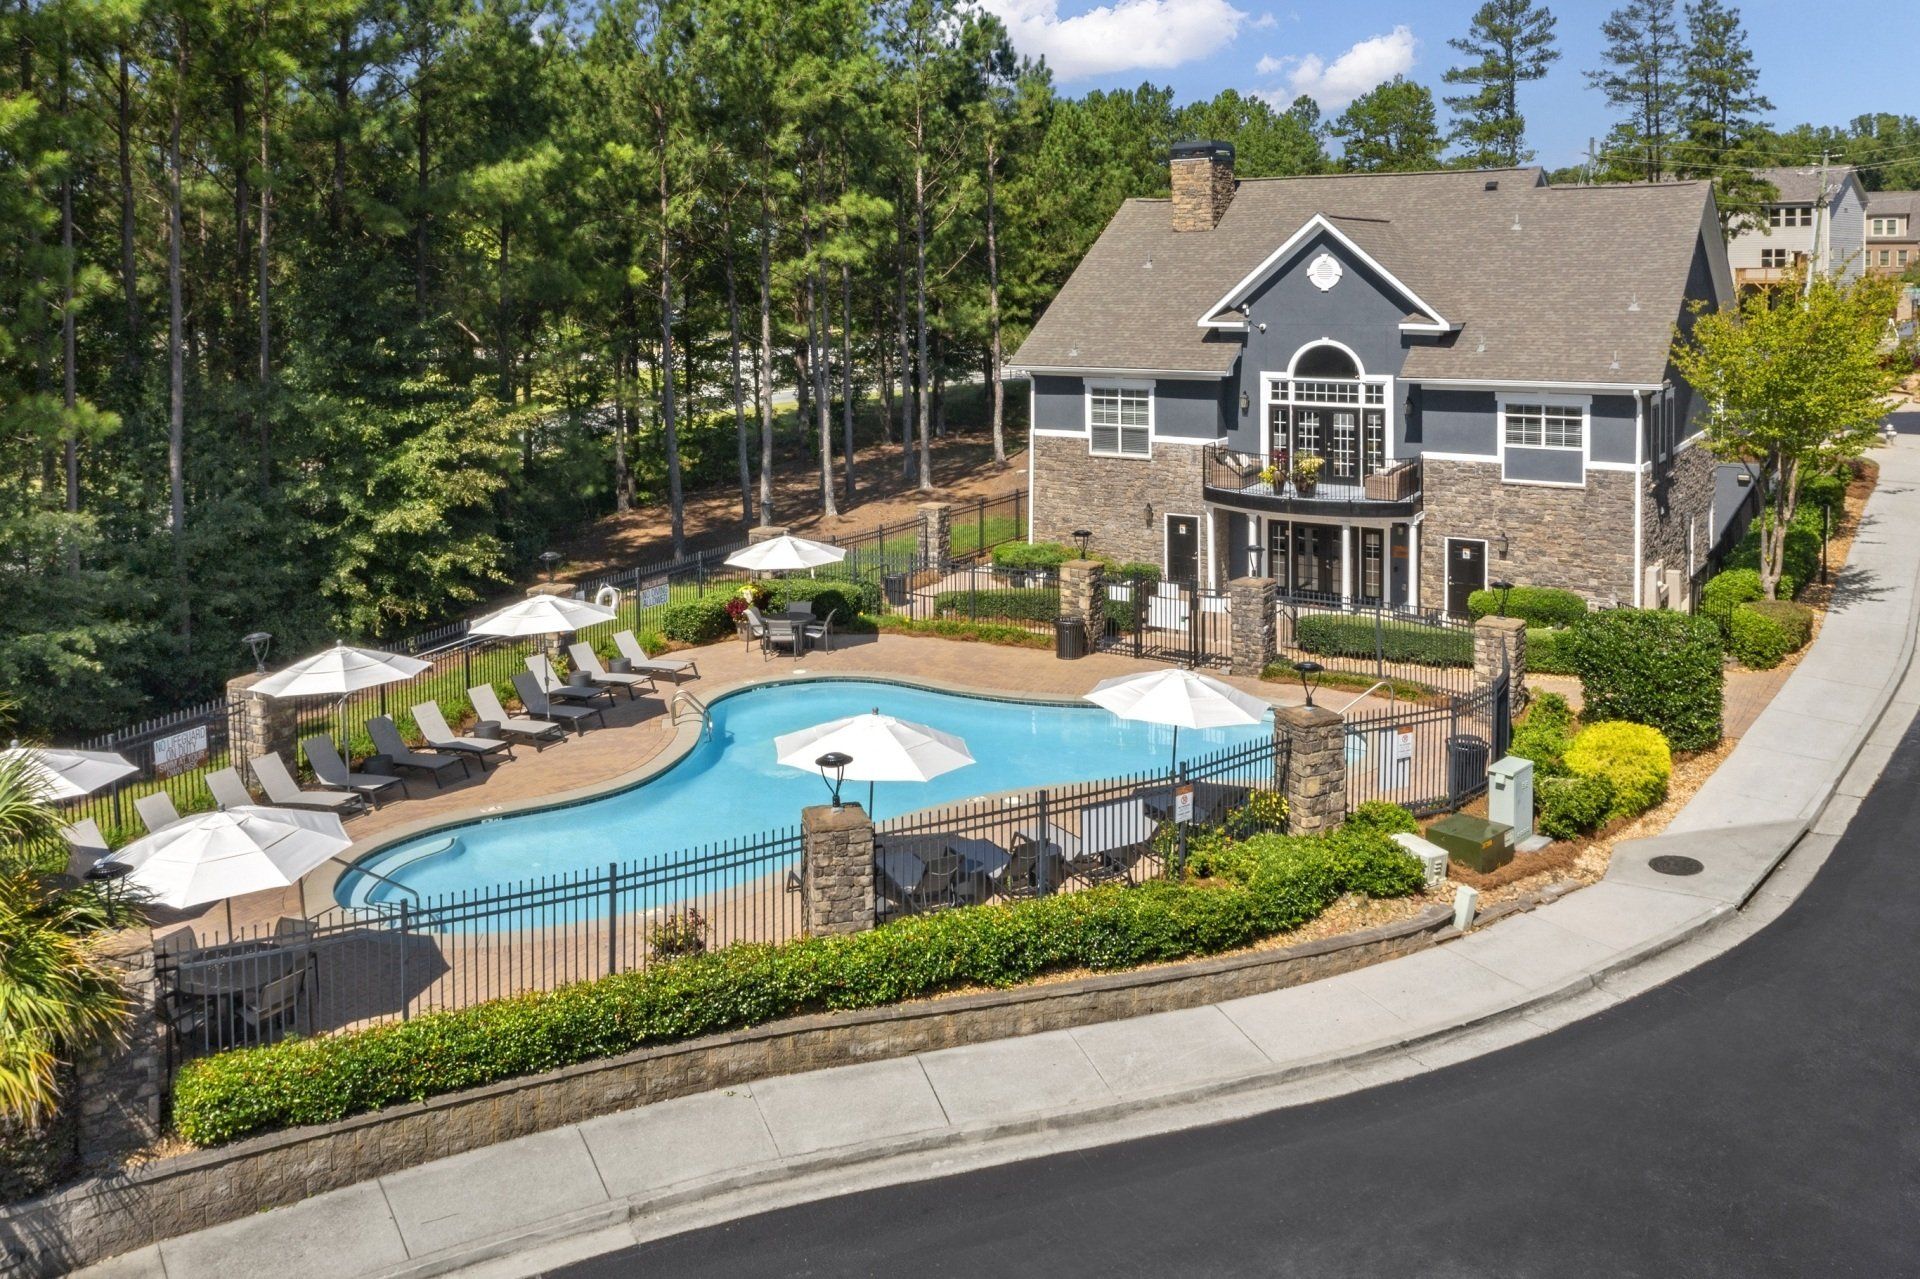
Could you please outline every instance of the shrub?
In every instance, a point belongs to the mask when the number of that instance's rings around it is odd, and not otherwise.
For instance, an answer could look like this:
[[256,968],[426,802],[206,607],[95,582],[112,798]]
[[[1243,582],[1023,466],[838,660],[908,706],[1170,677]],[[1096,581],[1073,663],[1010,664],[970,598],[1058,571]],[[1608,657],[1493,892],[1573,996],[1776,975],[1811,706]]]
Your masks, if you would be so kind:
[[1614,803],[1613,787],[1605,776],[1552,776],[1535,779],[1535,815],[1537,828],[1552,839],[1571,839],[1594,829],[1605,820]]
[[1628,720],[1658,728],[1677,749],[1694,750],[1714,745],[1721,736],[1724,674],[1719,630],[1709,619],[1665,610],[1620,609],[1590,614],[1571,630],[1567,642],[1584,691],[1584,717],[1590,720]]
[[1321,655],[1372,658],[1379,654],[1389,661],[1434,665],[1471,666],[1473,661],[1473,637],[1470,631],[1396,622],[1377,626],[1374,618],[1319,614],[1300,617],[1294,628],[1295,644],[1303,650]]
[[883,594],[877,583],[860,581],[797,578],[780,580],[770,584],[770,607],[780,609],[791,603],[806,601],[812,603],[814,616],[823,619],[836,609],[842,623],[862,614],[878,614],[884,610]]
[[1410,811],[1400,805],[1386,801],[1375,800],[1362,803],[1347,818],[1346,829],[1373,832],[1386,835],[1401,833],[1415,834],[1419,832],[1419,824]]
[[1535,697],[1528,708],[1524,723],[1551,725],[1563,731],[1571,731],[1575,718],[1571,705],[1562,694],[1545,692]]
[[[1517,586],[1506,592],[1505,615],[1522,619],[1531,627],[1558,627],[1570,625],[1589,612],[1586,600],[1575,592],[1557,588]],[[1468,603],[1469,612],[1474,620],[1500,613],[1502,593],[1494,588],[1471,592]]]
[[1577,777],[1604,777],[1614,791],[1608,818],[1635,816],[1659,803],[1665,797],[1671,770],[1671,758],[1667,739],[1656,729],[1642,724],[1618,721],[1590,724],[1575,737],[1564,758],[1568,772]]
[[1806,606],[1789,601],[1756,600],[1742,604],[1733,611],[1729,627],[1729,649],[1736,659],[1751,669],[1769,669],[1777,665],[1789,654],[1804,646],[1811,632],[1812,611]]
[[643,651],[650,657],[658,656],[668,651],[668,639],[659,628],[650,627],[640,631],[636,637],[637,642]]
[[695,645],[708,643],[733,633],[734,623],[728,612],[727,605],[732,596],[715,593],[690,600],[685,600],[669,604],[660,611],[660,630],[669,639]]
[[1059,616],[1059,591],[1049,588],[1008,588],[999,590],[953,591],[936,593],[934,604],[937,615],[959,619],[1013,620],[1050,622]]
[[1123,562],[1116,564],[1109,564],[1104,571],[1108,580],[1126,581],[1143,586],[1150,591],[1161,581],[1161,571],[1158,565],[1146,562]]
[[1571,675],[1578,674],[1574,668],[1567,640],[1570,633],[1567,629],[1529,627],[1526,632],[1526,665],[1529,672],[1542,674]]
[[175,1084],[174,1119],[181,1136],[200,1145],[222,1142],[271,1128],[334,1121],[381,1107],[629,1051],[647,1045],[738,1029],[813,1010],[867,1008],[967,985],[1004,988],[1060,968],[1119,969],[1228,950],[1300,926],[1348,891],[1405,895],[1423,884],[1419,862],[1376,832],[1343,830],[1327,836],[1262,835],[1233,847],[1225,882],[1102,887],[1025,901],[911,916],[869,931],[772,945],[742,944],[615,976],[340,1034],[230,1051],[186,1063]]
[[1721,630],[1723,636],[1730,636],[1731,615],[1740,604],[1763,598],[1758,568],[1729,568],[1716,574],[1702,587],[1698,604],[1699,613],[1712,619]]
[[672,913],[651,926],[648,933],[649,948],[655,957],[663,959],[679,958],[706,953],[708,925],[702,912],[692,907],[681,913]]
[[[1788,599],[1817,574],[1819,559],[1819,513],[1817,508],[1802,506],[1785,534],[1782,557],[1782,574],[1777,586],[1777,598]],[[1761,522],[1757,522],[1728,557],[1728,567],[1758,570],[1760,561],[1759,544]]]
[[1561,775],[1566,771],[1564,757],[1571,741],[1573,715],[1564,697],[1549,693],[1537,698],[1524,719],[1514,728],[1508,754],[1531,761],[1534,765],[1536,780]]
[[1819,508],[1827,506],[1838,512],[1842,509],[1846,492],[1852,477],[1851,469],[1843,464],[1830,470],[1815,470],[1803,471],[1799,483],[1799,511],[1814,511],[1811,527],[1817,531],[1819,525]]
[[1056,569],[1066,561],[1080,558],[1077,548],[1054,542],[1035,542],[1013,541],[1000,544],[992,549],[992,563],[997,568],[1017,570],[1039,570]]
[[1276,791],[1254,790],[1243,803],[1228,814],[1222,825],[1222,834],[1228,839],[1243,839],[1258,834],[1272,832],[1283,832],[1286,828],[1289,807],[1284,795]]
[[950,639],[1029,648],[1051,648],[1055,642],[1051,635],[1014,626],[989,622],[973,622],[957,619],[911,619],[898,614],[885,614],[871,620],[876,630],[913,635],[927,635]]

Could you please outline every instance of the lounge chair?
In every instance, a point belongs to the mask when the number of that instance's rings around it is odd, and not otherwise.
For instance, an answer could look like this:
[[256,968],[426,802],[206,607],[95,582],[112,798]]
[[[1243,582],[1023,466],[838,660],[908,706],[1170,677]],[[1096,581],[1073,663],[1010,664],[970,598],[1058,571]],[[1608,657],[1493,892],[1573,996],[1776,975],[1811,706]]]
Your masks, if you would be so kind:
[[405,785],[401,778],[380,774],[354,773],[338,753],[329,737],[317,735],[301,741],[301,746],[317,778],[325,784],[366,796],[378,808],[383,792],[398,787],[405,796]]
[[169,794],[163,791],[139,797],[133,801],[136,811],[149,831],[154,833],[182,820]]
[[343,813],[358,812],[367,806],[366,797],[350,791],[330,787],[311,789],[301,788],[276,752],[250,758],[250,766],[271,804],[284,807]]
[[697,662],[692,659],[649,657],[630,629],[614,634],[614,643],[634,672],[657,677],[669,675],[677,685],[685,677],[698,678]]
[[481,685],[468,689],[470,701],[482,722],[491,725],[507,738],[531,741],[541,750],[547,743],[564,739],[565,731],[561,725],[524,716],[512,716],[504,709],[492,685]]
[[504,752],[509,759],[513,758],[510,741],[470,735],[464,736],[456,735],[451,729],[437,703],[430,702],[413,706],[410,710],[428,745],[434,749],[451,752],[480,761],[484,774],[486,757]]
[[531,672],[521,672],[514,675],[512,683],[521,701],[531,716],[552,721],[561,725],[573,724],[577,733],[584,733],[584,720],[591,716],[597,716],[604,727],[604,708],[555,704],[547,695],[536,675]]
[[84,880],[88,871],[110,854],[111,850],[94,820],[88,817],[63,828],[61,834],[70,847],[70,856],[62,878],[76,886]]
[[378,716],[367,721],[365,726],[376,750],[383,755],[397,768],[408,768],[431,774],[437,789],[444,786],[442,775],[445,770],[458,766],[465,777],[470,771],[464,758],[456,753],[427,753],[414,751],[404,740],[390,717]]
[[253,805],[255,802],[236,769],[228,767],[207,774],[205,780],[209,791],[219,809],[228,810],[236,807]]
[[569,646],[569,655],[574,671],[584,673],[597,685],[610,688],[618,687],[625,690],[630,700],[636,696],[635,687],[643,685],[646,691],[654,691],[653,676],[644,673],[610,672],[602,666],[597,655],[589,644],[577,641]]
[[609,706],[614,702],[610,689],[595,686],[572,684],[561,678],[553,668],[545,653],[535,653],[524,659],[528,670],[537,680],[541,689],[551,701],[591,707],[604,698]]

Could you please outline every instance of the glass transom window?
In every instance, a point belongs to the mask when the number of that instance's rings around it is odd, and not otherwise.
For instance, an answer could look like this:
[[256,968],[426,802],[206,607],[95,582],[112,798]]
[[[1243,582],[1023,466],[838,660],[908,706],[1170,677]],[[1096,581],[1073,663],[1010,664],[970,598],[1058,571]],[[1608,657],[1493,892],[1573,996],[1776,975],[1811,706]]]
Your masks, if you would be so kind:
[[1580,449],[1583,443],[1584,412],[1580,407],[1539,404],[1508,404],[1505,408],[1505,442],[1510,447],[1532,447]]
[[1089,389],[1091,452],[1098,454],[1145,457],[1149,455],[1150,391],[1145,388],[1095,387]]

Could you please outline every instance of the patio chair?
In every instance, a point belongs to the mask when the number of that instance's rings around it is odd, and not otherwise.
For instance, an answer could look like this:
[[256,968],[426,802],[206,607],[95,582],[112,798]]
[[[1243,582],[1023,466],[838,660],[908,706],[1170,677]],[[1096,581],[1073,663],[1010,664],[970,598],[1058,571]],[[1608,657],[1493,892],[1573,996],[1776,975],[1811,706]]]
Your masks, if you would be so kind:
[[925,858],[925,872],[912,894],[912,907],[917,911],[939,909],[952,905],[954,900],[954,882],[960,870],[961,860],[958,855],[944,852]]
[[208,790],[220,810],[229,810],[237,807],[253,805],[255,801],[235,768],[228,767],[207,774],[205,780]]
[[1072,874],[1058,844],[1050,840],[1043,846],[1033,833],[1021,831],[1015,833],[1011,842],[1009,865],[1001,880],[1001,890],[1004,896],[1019,898],[1039,896],[1041,889],[1041,870],[1044,861],[1047,893],[1056,892]]
[[437,703],[429,702],[412,706],[411,712],[427,744],[435,750],[446,751],[479,761],[484,775],[487,757],[504,752],[509,760],[513,758],[510,741],[472,735],[460,736],[452,731]]
[[360,794],[333,787],[309,789],[301,788],[277,752],[249,758],[250,767],[271,804],[283,807],[342,813],[359,812],[367,806],[367,799]]
[[614,635],[615,645],[634,672],[656,676],[670,676],[677,685],[684,677],[698,678],[697,662],[692,659],[649,657],[631,630],[623,630]]
[[456,753],[427,753],[415,751],[408,746],[392,719],[386,716],[378,716],[366,721],[365,726],[376,750],[383,755],[397,768],[407,768],[430,773],[438,790],[444,786],[442,775],[445,770],[458,765],[464,778],[470,771],[465,760]]
[[378,808],[383,792],[398,787],[405,796],[405,784],[400,778],[383,774],[354,773],[339,754],[330,738],[321,734],[302,740],[301,746],[317,778],[325,784],[366,796]]
[[839,608],[831,609],[824,620],[813,621],[804,623],[805,636],[809,642],[818,640],[825,651],[832,651],[834,626],[839,616]]
[[654,689],[652,676],[643,673],[611,672],[604,668],[591,645],[584,642],[575,642],[569,646],[568,652],[574,671],[585,673],[596,685],[623,689],[632,701],[636,695],[636,686],[644,685],[648,692]]
[[790,648],[796,659],[801,655],[806,639],[805,625],[794,618],[769,619],[762,616],[756,608],[749,607],[745,614],[748,621],[750,634],[760,642],[763,655],[769,654],[773,649],[783,646]]
[[531,672],[515,673],[512,681],[520,700],[532,716],[553,721],[560,725],[573,724],[577,733],[584,733],[584,720],[591,716],[598,716],[604,726],[604,709],[597,707],[557,705],[549,699],[538,678]]
[[70,855],[63,874],[63,880],[70,880],[75,887],[84,880],[88,871],[111,852],[94,819],[86,818],[65,827],[60,834],[70,847]]
[[180,815],[169,794],[163,791],[136,798],[133,803],[137,813],[149,831],[155,833],[181,820]]
[[524,660],[528,670],[537,680],[541,689],[552,701],[585,706],[596,705],[603,697],[610,706],[614,700],[610,689],[586,685],[571,684],[559,676],[552,666],[546,654],[542,652],[530,655]]
[[240,999],[239,1016],[252,1030],[261,1030],[289,1013],[294,1014],[296,1027],[298,1023],[298,1004],[304,992],[307,971],[304,964],[286,975],[270,982],[256,992],[249,992]]
[[543,749],[546,743],[565,739],[565,730],[561,725],[524,716],[512,716],[504,709],[492,685],[481,685],[468,689],[470,701],[483,724],[490,724],[506,738],[530,741],[535,744],[537,750]]

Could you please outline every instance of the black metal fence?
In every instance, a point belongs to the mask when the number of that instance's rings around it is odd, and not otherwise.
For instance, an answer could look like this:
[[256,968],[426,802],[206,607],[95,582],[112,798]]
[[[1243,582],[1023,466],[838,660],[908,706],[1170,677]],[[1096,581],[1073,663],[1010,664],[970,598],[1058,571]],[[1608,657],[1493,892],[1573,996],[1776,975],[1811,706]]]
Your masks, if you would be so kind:
[[1136,657],[1167,661],[1190,667],[1227,665],[1231,654],[1231,614],[1228,593],[1188,581],[1113,580],[1106,583],[1105,625],[1099,641],[1102,648]]
[[233,708],[223,697],[84,741],[78,749],[117,752],[140,771],[109,790],[68,802],[63,808],[63,817],[70,822],[92,819],[110,842],[118,843],[146,832],[134,809],[133,800],[152,793],[166,793],[179,811],[189,812],[213,806],[202,780],[206,772],[229,764]]
[[1311,660],[1329,671],[1422,686],[1460,694],[1472,690],[1474,640],[1471,620],[1439,610],[1344,604],[1337,600],[1291,594],[1278,603],[1276,640],[1279,657],[1293,663]]
[[912,814],[875,827],[875,877],[878,920],[997,900],[1017,900],[1107,884],[1137,884],[1176,872],[1193,829],[1225,826],[1238,836],[1285,828],[1280,805],[1256,803],[1255,794],[1277,795],[1285,788],[1286,740],[1270,738],[1183,763],[1173,770],[978,799]]
[[1448,696],[1439,704],[1395,704],[1377,712],[1351,717],[1345,722],[1348,808],[1373,800],[1391,801],[1423,816],[1459,808],[1486,789],[1488,765],[1507,754],[1511,732],[1510,679],[1506,674],[1468,693]]
[[933,567],[915,573],[910,591],[892,602],[916,621],[939,620],[1000,625],[1050,635],[1061,606],[1058,573],[1052,569],[1015,569],[995,567],[985,558],[975,558],[941,571]]
[[690,850],[462,892],[423,897],[394,882],[350,871],[343,883],[353,905],[230,933],[211,920],[162,935],[156,947],[156,964],[178,1059],[273,1040],[290,1033],[314,1034],[391,1021],[646,968],[659,960],[745,942],[779,943],[800,935],[800,896],[791,875],[799,864],[802,839],[795,828]]

